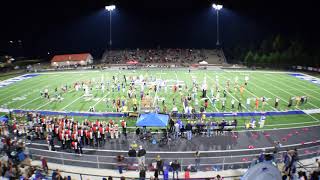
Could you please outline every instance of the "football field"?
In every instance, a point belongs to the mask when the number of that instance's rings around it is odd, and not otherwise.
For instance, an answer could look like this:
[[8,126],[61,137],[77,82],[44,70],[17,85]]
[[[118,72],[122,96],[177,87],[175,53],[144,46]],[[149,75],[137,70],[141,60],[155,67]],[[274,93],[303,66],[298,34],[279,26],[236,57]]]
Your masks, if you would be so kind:
[[[168,113],[175,105],[179,112],[184,112],[183,97],[192,96],[192,100],[188,103],[198,111],[203,105],[207,97],[208,105],[206,112],[237,112],[239,101],[242,105],[242,112],[280,111],[295,110],[306,112],[305,114],[297,115],[275,116],[266,121],[266,126],[283,127],[289,127],[297,125],[311,125],[318,124],[320,119],[320,85],[310,81],[311,77],[303,74],[292,74],[284,72],[259,71],[203,70],[170,70],[157,70],[129,70],[84,71],[40,73],[33,77],[10,84],[0,88],[0,107],[4,109],[39,110],[61,111],[74,112],[88,112],[91,107],[94,107],[96,112],[117,112],[113,102],[119,100],[123,103],[131,110],[134,103],[132,99],[128,98],[129,83],[134,79],[138,79],[142,77],[147,81],[145,88],[135,80],[133,96],[136,95],[138,104],[138,110],[141,109],[140,94],[142,90],[145,96],[149,96],[153,107],[159,107],[161,112],[165,104]],[[87,92],[83,89],[76,90],[75,84],[90,83],[90,90]],[[201,85],[205,82],[207,85],[207,90],[206,98],[202,98],[202,94]],[[297,104],[296,99],[303,96],[307,97],[307,102]],[[51,98],[45,98],[40,94],[47,89]],[[193,87],[193,83],[200,84],[195,94]],[[275,99],[279,97],[279,106],[275,108]],[[220,98],[213,103],[212,97],[217,97],[217,93]],[[255,102],[258,97],[259,105],[256,110]],[[152,88],[156,83],[159,87],[156,91]],[[293,99],[291,107],[288,107],[289,99]],[[246,77],[248,78],[247,86],[244,85]],[[224,99],[223,90],[226,89],[226,96]],[[225,101],[225,108],[222,108],[222,101]],[[264,106],[262,102],[263,96],[266,102]],[[230,106],[232,101],[234,101],[235,107]],[[67,90],[63,92],[62,88],[67,86]],[[249,98],[250,106],[246,105]],[[126,77],[127,83],[124,82],[124,76]],[[165,81],[165,86],[160,85]],[[177,91],[173,90],[176,85]],[[113,82],[115,77],[116,83]],[[242,91],[239,89],[243,86]]]

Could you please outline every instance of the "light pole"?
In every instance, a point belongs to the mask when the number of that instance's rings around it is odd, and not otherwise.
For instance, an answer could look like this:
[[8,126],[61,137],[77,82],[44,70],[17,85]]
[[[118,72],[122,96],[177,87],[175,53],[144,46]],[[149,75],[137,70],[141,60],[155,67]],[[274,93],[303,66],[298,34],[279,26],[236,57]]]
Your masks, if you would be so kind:
[[114,5],[108,5],[110,6],[105,6],[105,8],[108,12],[109,10],[109,19],[110,17],[109,25],[109,42],[110,48],[111,50],[112,42],[112,21],[111,23],[112,17],[112,11],[117,7]]
[[213,4],[212,7],[216,10],[217,18],[217,40],[216,45],[219,46],[220,45],[219,38],[219,11],[224,7],[221,5],[217,4]]

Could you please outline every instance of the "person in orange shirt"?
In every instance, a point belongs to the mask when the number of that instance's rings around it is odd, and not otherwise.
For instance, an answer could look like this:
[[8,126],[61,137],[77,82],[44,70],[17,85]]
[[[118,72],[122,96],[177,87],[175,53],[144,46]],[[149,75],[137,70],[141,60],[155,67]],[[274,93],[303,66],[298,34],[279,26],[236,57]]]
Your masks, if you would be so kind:
[[260,99],[256,98],[255,105],[255,109],[257,110],[259,106],[259,100]]
[[240,88],[240,95],[243,96],[244,88],[243,84]]

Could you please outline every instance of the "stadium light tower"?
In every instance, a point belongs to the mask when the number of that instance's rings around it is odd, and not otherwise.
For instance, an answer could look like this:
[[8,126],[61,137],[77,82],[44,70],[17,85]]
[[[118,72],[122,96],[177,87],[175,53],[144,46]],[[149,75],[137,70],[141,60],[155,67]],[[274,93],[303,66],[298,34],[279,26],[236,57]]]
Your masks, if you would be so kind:
[[108,12],[109,10],[109,19],[110,17],[109,26],[109,43],[111,49],[112,43],[112,20],[111,22],[112,18],[112,11],[115,10],[116,6],[114,5],[108,5],[110,6],[105,6],[105,8]]
[[223,7],[223,5],[215,4],[213,4],[212,7],[216,10],[217,18],[217,40],[216,45],[219,46],[220,45],[219,38],[219,12]]

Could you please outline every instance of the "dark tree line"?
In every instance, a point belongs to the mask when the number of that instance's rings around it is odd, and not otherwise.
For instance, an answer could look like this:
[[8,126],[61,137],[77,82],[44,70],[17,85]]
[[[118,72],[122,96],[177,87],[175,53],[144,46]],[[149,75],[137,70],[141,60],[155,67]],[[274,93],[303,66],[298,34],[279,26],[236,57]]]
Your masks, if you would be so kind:
[[296,65],[318,67],[320,67],[320,54],[316,47],[310,47],[306,45],[303,41],[299,40],[288,40],[279,35],[272,38],[263,40],[262,42],[258,42],[254,44],[249,45],[247,48],[238,46],[227,52],[231,55],[231,59],[236,61],[231,63],[239,62],[239,60],[245,65],[251,67],[255,66],[268,67],[279,68],[288,67]]

